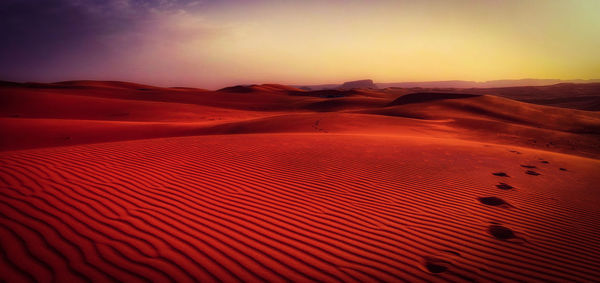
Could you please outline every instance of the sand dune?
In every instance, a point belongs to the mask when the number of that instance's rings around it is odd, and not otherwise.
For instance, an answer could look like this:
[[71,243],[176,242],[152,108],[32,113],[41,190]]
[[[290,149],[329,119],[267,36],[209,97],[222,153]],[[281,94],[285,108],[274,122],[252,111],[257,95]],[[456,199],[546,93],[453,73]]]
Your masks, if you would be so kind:
[[407,94],[386,90],[333,91],[305,91],[278,85],[241,86],[214,92],[187,88],[163,88],[118,82],[77,81],[45,85],[2,84],[0,111],[0,281],[14,282],[153,281],[165,282],[260,281],[390,282],[449,281],[596,281],[600,276],[600,191],[600,113],[531,104],[489,95]]
[[405,93],[426,92],[433,92],[467,94],[490,95],[498,96],[529,103],[592,111],[600,111],[600,83],[584,83],[580,84],[570,83],[560,83],[551,85],[539,86],[524,86],[504,87],[482,88],[434,88],[390,88],[389,91]]

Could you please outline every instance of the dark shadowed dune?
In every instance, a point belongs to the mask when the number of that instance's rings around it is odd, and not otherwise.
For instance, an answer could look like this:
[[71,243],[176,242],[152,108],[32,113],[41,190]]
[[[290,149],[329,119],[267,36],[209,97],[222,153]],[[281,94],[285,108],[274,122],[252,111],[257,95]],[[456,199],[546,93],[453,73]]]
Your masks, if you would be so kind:
[[368,97],[351,97],[349,98],[344,98],[330,99],[318,101],[307,105],[303,107],[304,109],[321,112],[328,112],[349,110],[356,109],[373,108],[382,107],[386,105],[388,101],[384,99]]
[[289,92],[290,95],[303,96],[315,97],[326,98],[332,98],[347,97],[359,95],[362,93],[359,91],[354,89],[348,90],[339,90],[335,89],[333,90],[327,90],[305,91],[293,91]]
[[227,87],[217,90],[220,92],[224,92],[243,93],[247,93],[256,91],[255,89],[249,86],[245,86],[239,85],[237,86]]
[[297,92],[301,93],[305,91],[304,90],[297,88],[289,86],[277,84],[263,84],[259,85],[242,85],[227,87],[217,90],[219,92],[241,93],[262,92]]
[[388,106],[401,105],[415,103],[420,103],[440,100],[453,99],[458,99],[475,97],[479,95],[466,94],[456,93],[412,93],[410,94],[404,95],[398,98],[391,102]]
[[600,83],[587,83],[583,84],[565,83],[560,84],[541,86],[500,87],[492,88],[395,88],[395,91],[402,92],[444,92],[485,95],[492,95],[535,104],[552,106],[592,111],[600,111]]

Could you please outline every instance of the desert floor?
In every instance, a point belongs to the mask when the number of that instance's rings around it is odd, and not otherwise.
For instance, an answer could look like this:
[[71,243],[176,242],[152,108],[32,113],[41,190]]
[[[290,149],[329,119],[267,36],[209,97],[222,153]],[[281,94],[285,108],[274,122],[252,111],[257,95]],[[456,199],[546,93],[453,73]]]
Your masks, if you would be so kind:
[[[485,281],[597,281],[600,275],[600,112],[580,110],[557,92],[551,100],[527,96],[529,103],[497,95],[479,95],[479,91],[394,89],[307,91],[280,85],[237,86],[216,91],[187,88],[163,88],[120,82],[77,81],[52,84],[1,84],[0,95],[0,282],[83,282],[296,281],[350,282]],[[549,101],[566,107],[542,105]]]

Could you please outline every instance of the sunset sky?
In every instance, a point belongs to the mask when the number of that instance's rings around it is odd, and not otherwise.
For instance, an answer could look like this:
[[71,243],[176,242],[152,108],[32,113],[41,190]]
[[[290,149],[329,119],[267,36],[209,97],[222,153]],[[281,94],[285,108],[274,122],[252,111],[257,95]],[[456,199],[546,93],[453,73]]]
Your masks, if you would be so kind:
[[79,79],[122,80],[168,86],[191,86],[215,88],[236,84],[272,82],[291,84],[335,83],[349,80],[369,78],[381,82],[448,80],[484,80],[530,78],[583,79],[600,79],[600,0],[467,1],[463,0],[443,1],[267,1],[217,0],[195,1],[157,0],[1,0],[0,5],[0,80],[25,81],[54,81]]

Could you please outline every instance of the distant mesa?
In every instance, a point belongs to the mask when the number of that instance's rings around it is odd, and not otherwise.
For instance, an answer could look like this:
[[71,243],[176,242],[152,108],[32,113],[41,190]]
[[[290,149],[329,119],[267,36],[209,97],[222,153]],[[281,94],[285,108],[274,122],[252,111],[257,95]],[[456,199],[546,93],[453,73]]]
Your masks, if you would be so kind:
[[359,80],[346,82],[342,84],[339,88],[342,89],[352,89],[356,88],[371,89],[376,89],[377,87],[373,82],[373,80],[367,79],[365,80]]
[[[513,80],[495,80],[478,82],[478,81],[451,80],[443,81],[400,82],[384,83],[377,83],[376,86],[381,89],[390,88],[461,88],[465,89],[474,88],[495,88],[518,87],[526,87],[547,86],[564,84],[566,88],[573,87],[568,84],[593,84],[600,83],[600,79],[583,80],[579,79],[575,80],[545,79],[517,79]],[[300,85],[298,87],[308,90],[334,89],[343,87],[343,85],[337,84],[323,84],[319,85]]]

